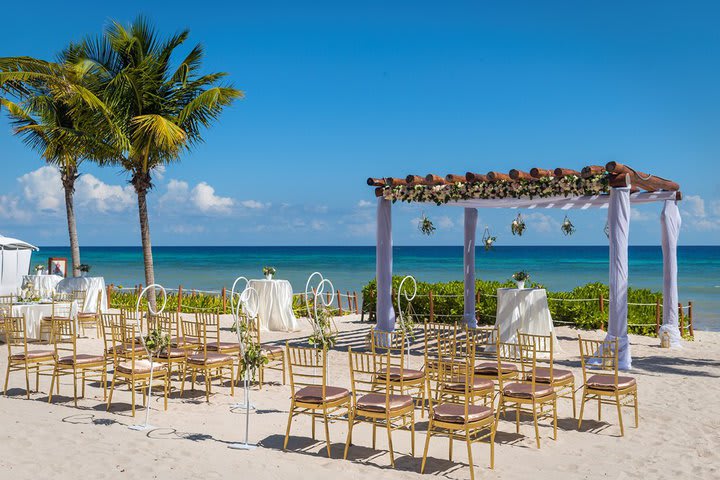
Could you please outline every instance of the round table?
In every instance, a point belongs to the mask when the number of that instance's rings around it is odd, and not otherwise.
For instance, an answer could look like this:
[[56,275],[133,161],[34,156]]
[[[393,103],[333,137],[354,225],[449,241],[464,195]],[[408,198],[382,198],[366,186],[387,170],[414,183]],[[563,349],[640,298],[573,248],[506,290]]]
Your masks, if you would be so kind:
[[504,343],[517,343],[517,330],[526,333],[540,335],[553,335],[553,344],[557,347],[557,340],[555,336],[552,318],[549,310],[546,289],[532,289],[502,288],[497,290],[497,301],[496,324],[500,341]]
[[52,294],[55,292],[57,284],[63,280],[63,277],[58,275],[44,275],[24,275],[21,286],[27,283],[30,283],[35,291],[43,298],[52,298]]
[[100,313],[106,313],[108,309],[104,278],[102,277],[71,277],[66,278],[59,282],[56,288],[57,292],[70,293],[74,291],[85,291],[86,295],[84,305],[80,306],[81,311],[85,313],[96,313],[98,296],[102,294],[100,306]]
[[[40,325],[43,317],[52,315],[52,303],[29,303],[25,304],[21,303],[12,305],[12,315],[16,317],[24,316],[26,321],[26,335],[27,339],[46,340],[40,338]],[[73,301],[71,307],[71,318],[77,318],[78,307],[77,302]]]
[[276,331],[295,331],[299,330],[298,322],[294,315],[292,308],[292,303],[293,293],[291,284],[286,280],[279,280],[253,279],[248,282],[248,286],[256,290],[258,294],[258,313],[261,328],[265,330]]

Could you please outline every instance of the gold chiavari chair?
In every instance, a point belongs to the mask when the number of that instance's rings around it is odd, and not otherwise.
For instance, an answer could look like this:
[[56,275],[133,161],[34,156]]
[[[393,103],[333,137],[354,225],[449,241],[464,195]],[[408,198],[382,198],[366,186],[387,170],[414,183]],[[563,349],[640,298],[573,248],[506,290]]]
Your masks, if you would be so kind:
[[51,312],[50,316],[41,317],[39,338],[42,342],[46,338],[46,343],[52,343],[52,337],[53,319],[61,318],[66,319],[70,319],[72,314],[72,301],[69,294],[55,294],[52,299]]
[[122,355],[118,354],[119,348],[113,348],[113,377],[107,401],[107,411],[110,411],[115,388],[124,382],[131,392],[131,408],[132,416],[135,416],[136,404],[136,392],[138,388],[142,391],[144,407],[147,402],[148,390],[153,387],[150,383],[151,372],[153,381],[161,381],[164,389],[164,409],[168,410],[169,372],[165,365],[155,361],[147,360],[147,354],[141,344],[139,348],[143,351],[138,350],[136,325],[132,324],[113,323],[109,326],[113,344],[122,346]]
[[[466,340],[463,354],[452,358],[438,356],[439,376],[443,389],[439,404],[430,404],[430,416],[420,473],[424,472],[431,436],[446,436],[449,440],[449,460],[452,461],[453,449],[453,440],[465,440],[467,448],[471,480],[475,479],[472,450],[472,443],[488,439],[490,446],[490,469],[494,468],[494,441],[497,424],[492,405],[476,405],[473,401],[477,398],[476,387],[478,379],[488,392],[488,379],[476,378],[475,367],[475,343]],[[490,396],[493,390],[490,386]]]
[[535,371],[537,383],[551,385],[555,390],[556,395],[560,398],[568,399],[572,402],[573,414],[573,418],[576,418],[575,391],[575,379],[572,371],[554,367],[554,340],[552,335],[539,335],[523,333],[519,331],[517,333],[519,343],[524,346],[534,345],[535,351],[538,356],[548,357],[541,360],[548,366],[537,366]]
[[77,301],[78,308],[78,312],[77,316],[79,325],[83,336],[85,336],[85,327],[96,328],[96,335],[99,339],[100,333],[100,320],[101,310],[100,308],[102,295],[102,291],[99,292],[95,307],[93,312],[85,312],[84,307],[87,297],[87,291],[77,290],[72,292],[73,300]]
[[[182,374],[182,383],[180,396],[183,396],[186,377],[189,372],[191,376],[191,387],[194,391],[196,377],[198,373],[202,374],[205,381],[206,401],[209,402],[211,391],[211,384],[213,379],[219,379],[221,383],[227,378],[230,383],[231,395],[234,395],[234,360],[233,356],[228,355],[216,352],[209,351],[207,347],[207,325],[203,322],[196,319],[189,320],[184,318],[180,320],[183,327],[183,331],[189,334],[184,338],[197,338],[199,342],[197,346],[197,352],[188,356],[184,363],[185,369]],[[227,371],[229,373],[226,378],[224,372]]]
[[[156,330],[161,336],[171,338],[169,346],[154,354],[153,358],[153,362],[159,362],[165,366],[170,376],[175,372],[181,376],[185,370],[185,364],[187,357],[192,351],[187,348],[180,348],[174,345],[178,344],[171,339],[183,338],[182,332],[178,328],[178,320],[179,316],[172,313],[162,313],[164,314],[148,315],[147,318],[148,333],[152,330]],[[196,349],[198,343],[194,343]],[[137,339],[136,344],[140,343]],[[192,322],[193,326],[196,323]],[[141,343],[141,348],[144,349]]]
[[349,389],[327,385],[327,350],[321,349],[298,347],[291,347],[286,343],[286,356],[288,365],[292,396],[286,432],[283,449],[287,449],[293,417],[300,415],[310,415],[312,419],[312,438],[315,439],[315,424],[318,417],[324,420],[327,454],[331,458],[331,447],[329,431],[329,419],[334,418],[342,419],[341,414],[349,414],[351,406],[351,399]]
[[[262,354],[268,358],[268,363],[259,367],[259,386],[261,390],[264,382],[265,374],[265,369],[278,371],[282,373],[282,384],[285,385],[286,381],[286,373],[285,350],[282,346],[266,344],[262,344],[261,339],[261,335],[260,320],[258,316],[246,319],[246,324],[251,330],[251,335],[256,345],[260,347]],[[240,370],[238,370],[238,381],[240,381]]]
[[[431,322],[426,320],[423,325],[424,335],[424,364],[426,383],[426,390],[428,397],[433,390],[433,382],[437,387],[437,382],[439,378],[439,365],[435,360],[440,356],[454,356],[454,351],[455,341],[458,329],[457,323],[443,323]],[[443,352],[438,351],[442,346]],[[438,340],[442,340],[441,345]]]
[[[424,371],[409,368],[409,355],[406,351],[407,347],[407,338],[403,331],[387,332],[371,329],[371,351],[375,354],[386,353],[390,355],[389,383],[393,393],[397,389],[400,395],[410,394],[421,411],[421,417],[424,417],[426,392],[426,380]],[[378,381],[384,381],[385,371],[378,371]]]
[[208,342],[207,347],[209,351],[217,352],[229,355],[239,355],[240,351],[240,346],[235,335],[235,341],[220,341],[220,316],[219,311],[215,312],[196,312],[195,315],[196,320],[204,322],[207,327],[208,335]]
[[540,440],[538,418],[552,417],[553,425],[553,439],[557,441],[557,396],[551,384],[537,382],[537,353],[534,344],[502,343],[498,340],[497,346],[498,354],[498,371],[501,371],[501,364],[503,359],[511,359],[521,366],[521,374],[519,378],[508,381],[499,373],[497,377],[500,394],[497,413],[505,412],[508,405],[515,407],[516,415],[516,432],[520,434],[520,420],[521,412],[530,413],[533,417],[537,447],[540,448]]
[[500,372],[504,381],[508,381],[516,378],[520,376],[520,371],[518,366],[515,362],[517,355],[508,358],[504,358],[501,351],[498,351],[497,344],[499,340],[498,329],[494,327],[480,327],[472,329],[468,329],[468,335],[472,337],[476,347],[476,356],[475,371],[476,375],[480,377],[497,381]]
[[14,317],[7,316],[0,319],[0,325],[3,329],[8,350],[8,362],[5,379],[4,394],[7,395],[9,376],[12,371],[24,371],[26,383],[26,398],[30,399],[30,389],[29,374],[34,371],[36,382],[35,390],[39,392],[39,375],[51,376],[55,363],[55,350],[28,350],[26,320],[24,316]]
[[[133,352],[127,350],[128,343],[119,342],[114,340],[112,333],[112,325],[119,325],[123,326],[127,324],[125,317],[122,313],[116,314],[105,313],[101,315],[101,330],[104,346],[104,353],[108,364],[112,364],[115,356],[125,359],[129,359]],[[140,355],[145,354],[145,349],[137,338],[135,344],[135,354]]]
[[77,408],[77,381],[81,379],[81,397],[85,396],[85,383],[87,378],[99,378],[103,386],[103,400],[107,399],[107,375],[105,355],[83,354],[77,353],[77,329],[75,319],[62,317],[52,318],[51,340],[55,350],[55,362],[48,402],[52,402],[52,389],[56,382],[60,383],[60,378],[64,376],[72,376],[74,390],[74,403]]
[[16,295],[0,295],[0,317],[7,316],[12,316],[12,307],[16,300]]
[[392,431],[399,429],[407,429],[408,423],[411,434],[411,455],[415,456],[414,397],[400,393],[396,395],[393,391],[395,387],[392,382],[393,366],[390,350],[386,348],[385,353],[377,353],[353,352],[350,346],[348,352],[350,367],[350,374],[352,389],[352,407],[349,413],[348,420],[349,425],[344,454],[346,460],[352,438],[353,429],[355,425],[362,422],[373,424],[373,450],[376,445],[376,431],[378,424],[387,430],[391,466],[395,466]]
[[[578,427],[581,427],[585,402],[595,399],[598,403],[598,420],[601,420],[602,403],[616,405],[621,435],[624,436],[624,430],[622,416],[622,407],[626,406],[634,408],[635,422],[636,429],[639,423],[639,418],[637,392],[637,381],[632,377],[619,375],[618,366],[618,353],[619,347],[617,339],[600,341],[584,339],[578,336],[583,375],[583,390]],[[604,371],[589,375],[587,370],[594,367]]]

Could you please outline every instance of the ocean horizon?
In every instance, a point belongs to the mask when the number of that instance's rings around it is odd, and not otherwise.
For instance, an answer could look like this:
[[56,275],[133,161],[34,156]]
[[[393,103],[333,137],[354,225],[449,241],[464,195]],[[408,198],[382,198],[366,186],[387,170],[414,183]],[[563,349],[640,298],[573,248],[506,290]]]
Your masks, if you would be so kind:
[[[308,275],[318,270],[341,291],[358,291],[375,276],[375,246],[153,246],[156,282],[167,287],[216,291],[231,286],[236,277],[262,278],[262,266],[270,265],[277,269],[276,278],[289,279],[295,292],[303,291]],[[529,271],[532,279],[549,289],[566,291],[591,282],[608,282],[608,246],[498,246],[487,252],[482,248],[476,249],[476,275],[478,279],[505,281],[517,270]],[[693,301],[695,328],[720,331],[720,246],[679,246],[678,251],[679,302]],[[462,246],[394,246],[394,275],[414,275],[418,281],[441,282],[462,279]],[[106,282],[126,287],[144,283],[142,251],[140,246],[89,246],[80,248],[82,262],[91,265],[90,276],[103,276]],[[662,290],[662,252],[660,246],[631,246],[629,252],[629,282],[631,287]],[[49,257],[70,257],[69,247],[45,246],[33,254],[31,268],[39,263],[46,264]]]

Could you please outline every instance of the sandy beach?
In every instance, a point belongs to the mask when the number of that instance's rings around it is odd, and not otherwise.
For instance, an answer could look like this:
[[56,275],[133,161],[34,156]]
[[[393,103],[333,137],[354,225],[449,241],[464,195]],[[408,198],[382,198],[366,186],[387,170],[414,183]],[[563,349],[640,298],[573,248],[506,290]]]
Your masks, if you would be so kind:
[[[60,395],[47,404],[50,378],[41,378],[40,393],[33,393],[29,401],[25,399],[23,374],[12,374],[8,396],[0,398],[0,416],[3,428],[0,450],[0,477],[18,479],[41,478],[143,478],[226,478],[230,475],[248,478],[357,478],[380,475],[384,478],[418,478],[427,420],[417,417],[416,457],[410,457],[410,432],[394,432],[397,469],[391,469],[385,435],[378,435],[377,450],[371,449],[371,427],[365,423],[356,427],[348,461],[341,459],[348,424],[340,421],[331,424],[332,459],[327,458],[322,443],[311,439],[309,417],[301,416],[294,420],[288,451],[281,450],[289,404],[290,386],[280,384],[280,372],[268,371],[263,389],[252,388],[252,401],[257,407],[250,420],[250,441],[261,446],[251,452],[228,449],[228,444],[244,440],[244,414],[230,406],[244,397],[240,388],[232,398],[228,387],[215,385],[209,405],[200,389],[179,398],[179,383],[174,381],[168,410],[163,412],[160,399],[153,397],[150,423],[156,427],[143,433],[126,428],[145,419],[141,408],[134,419],[130,416],[128,391],[117,390],[111,413],[105,411],[100,385],[94,382],[76,409],[72,404],[72,382],[63,378]],[[720,410],[716,409],[720,363],[720,333],[697,332],[695,342],[687,342],[682,350],[659,349],[657,338],[631,336],[634,360],[633,374],[639,384],[640,428],[632,428],[631,410],[625,414],[626,435],[620,438],[614,407],[603,407],[603,421],[597,421],[595,404],[588,405],[582,431],[578,430],[568,401],[559,400],[559,439],[553,442],[551,426],[540,423],[542,449],[535,448],[531,422],[522,423],[520,436],[515,433],[513,415],[500,421],[497,434],[495,470],[488,469],[488,444],[474,444],[474,456],[478,478],[717,478],[720,473]],[[370,325],[351,315],[339,320],[340,335],[337,347],[330,352],[329,383],[350,388],[346,347],[363,345]],[[456,447],[453,462],[448,461],[447,439],[435,438],[431,441],[426,474],[461,479],[470,478],[465,448]],[[572,369],[579,385],[582,381],[575,329],[558,328],[558,336],[563,352],[556,355],[556,365]],[[302,320],[303,331],[290,334],[271,332],[262,335],[265,343],[301,342],[310,333],[310,326]],[[103,342],[94,338],[82,338],[78,344],[81,353],[101,353]],[[421,366],[422,357],[415,349],[410,366]],[[7,363],[4,344],[0,370],[4,374]],[[584,336],[601,337],[603,332],[581,332]],[[223,316],[223,325],[229,328],[231,317]],[[226,327],[223,332],[229,341],[232,335]]]

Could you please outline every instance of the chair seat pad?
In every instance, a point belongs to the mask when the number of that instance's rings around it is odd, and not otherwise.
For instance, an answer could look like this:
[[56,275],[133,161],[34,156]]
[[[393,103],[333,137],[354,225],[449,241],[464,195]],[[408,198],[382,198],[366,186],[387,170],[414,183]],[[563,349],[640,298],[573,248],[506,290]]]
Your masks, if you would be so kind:
[[187,356],[187,351],[183,349],[179,348],[174,348],[170,347],[165,349],[165,350],[157,355],[158,358],[171,359],[183,358]]
[[[544,367],[536,367],[535,372],[536,378],[536,382],[541,383],[551,383],[551,380],[556,382],[561,381],[567,380],[573,378],[573,373],[568,370],[553,368],[552,371],[552,380],[550,374],[550,368]],[[532,380],[532,372],[528,376],[528,380]]]
[[131,362],[124,362],[117,365],[116,371],[127,374],[136,374],[141,375],[150,373],[151,369],[155,372],[162,371],[166,371],[166,366],[158,362],[152,363],[147,360],[135,360],[134,370]]
[[[497,374],[498,370],[498,366],[497,362],[486,362],[475,365],[475,372],[479,374]],[[518,371],[517,365],[510,363],[502,363],[501,366],[503,374],[509,373],[513,373]]]
[[[465,390],[465,384],[467,380],[464,375],[452,377],[449,382],[445,383],[444,386],[445,390],[464,392]],[[474,376],[472,389],[473,391],[488,390],[494,389],[494,383],[492,380]]]
[[171,337],[170,342],[171,346],[192,345],[199,345],[200,343],[199,339],[195,337],[185,336],[187,337]]
[[511,383],[504,386],[503,394],[508,397],[527,399],[540,398],[553,394],[554,390],[552,386],[548,384],[535,384],[535,390],[533,391],[533,385],[530,383],[521,383]]
[[144,348],[142,344],[135,343],[134,349],[128,346],[123,345],[119,345],[113,346],[108,349],[108,354],[113,354],[114,352],[118,354],[123,354],[128,352],[132,350],[138,352],[144,351]]
[[187,362],[192,364],[207,365],[221,364],[223,363],[232,362],[232,357],[228,355],[217,353],[212,353],[208,352],[206,356],[201,353],[192,355],[188,358]]
[[[465,412],[465,406],[461,404],[446,403],[435,406],[433,410],[433,419],[438,421],[463,425],[466,423]],[[492,416],[493,412],[491,407],[476,405],[468,405],[468,412],[467,423],[474,423]]]
[[263,353],[271,355],[275,355],[280,354],[284,352],[284,348],[282,346],[270,345],[263,345],[262,344],[261,349]]
[[33,351],[28,351],[26,356],[25,352],[12,355],[10,360],[17,360],[21,361],[26,360],[31,360],[50,359],[54,358],[55,353],[51,350],[37,350]]
[[327,386],[325,388],[325,394],[324,399],[322,393],[322,386],[306,386],[297,391],[294,396],[295,400],[304,403],[313,403],[320,404],[324,402],[331,402],[343,399],[344,398],[349,397],[350,393],[347,389],[339,387]]
[[[357,408],[360,410],[382,413],[386,411],[386,395],[382,393],[370,393],[372,394],[367,394],[357,399]],[[413,400],[411,396],[405,395],[389,395],[389,404],[390,412],[396,411],[413,405]]]
[[[596,375],[598,374],[590,376],[587,380],[587,387],[592,389],[613,391],[616,390],[614,375]],[[618,376],[618,380],[617,389],[620,390],[636,385],[636,381],[634,377]]]
[[[405,381],[409,381],[422,379],[424,376],[424,372],[420,370],[409,369],[405,368],[395,367],[390,367],[390,381],[397,382],[402,380]],[[377,380],[385,380],[387,373],[385,369],[377,373]]]
[[88,312],[82,312],[77,314],[77,318],[80,319],[96,319],[98,315],[96,313]]
[[77,354],[73,360],[73,356],[69,356],[61,357],[58,362],[59,364],[68,365],[82,365],[98,363],[105,363],[105,357],[100,355],[84,354]]
[[216,351],[223,350],[235,350],[239,351],[240,347],[239,343],[235,342],[214,341],[212,342],[208,342],[207,347],[208,350]]

